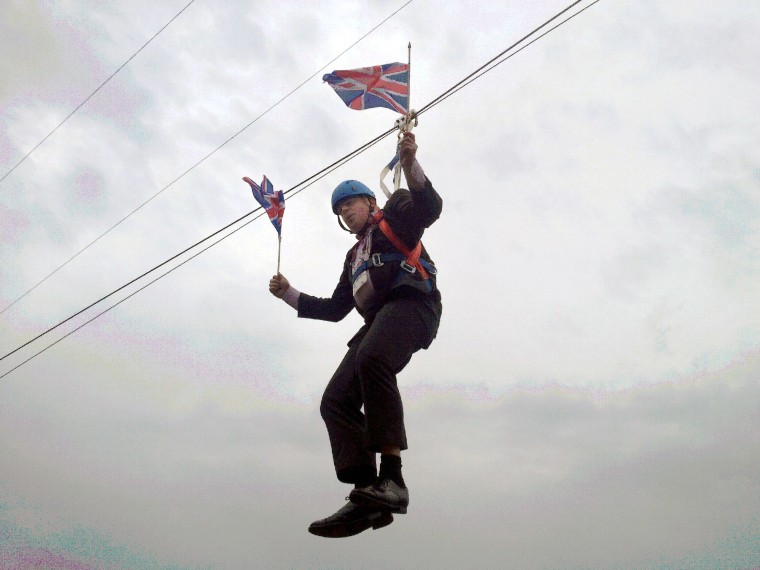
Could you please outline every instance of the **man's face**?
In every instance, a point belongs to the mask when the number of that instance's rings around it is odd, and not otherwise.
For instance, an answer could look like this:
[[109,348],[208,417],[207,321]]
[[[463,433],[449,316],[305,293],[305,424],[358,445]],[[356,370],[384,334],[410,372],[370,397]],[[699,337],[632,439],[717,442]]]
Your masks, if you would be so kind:
[[338,205],[337,210],[343,221],[353,233],[359,233],[364,227],[370,215],[370,202],[368,197],[364,196],[354,196],[342,200]]

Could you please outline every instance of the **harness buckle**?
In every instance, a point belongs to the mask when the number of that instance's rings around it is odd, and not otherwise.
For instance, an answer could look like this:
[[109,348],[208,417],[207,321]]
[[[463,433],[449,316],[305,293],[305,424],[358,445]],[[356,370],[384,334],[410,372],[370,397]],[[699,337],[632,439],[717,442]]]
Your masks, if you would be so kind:
[[417,268],[407,263],[406,259],[405,261],[401,261],[400,268],[409,273],[412,274],[416,273],[417,269]]
[[384,262],[382,261],[381,254],[377,253],[376,253],[371,256],[371,261],[373,266],[378,267],[384,265]]

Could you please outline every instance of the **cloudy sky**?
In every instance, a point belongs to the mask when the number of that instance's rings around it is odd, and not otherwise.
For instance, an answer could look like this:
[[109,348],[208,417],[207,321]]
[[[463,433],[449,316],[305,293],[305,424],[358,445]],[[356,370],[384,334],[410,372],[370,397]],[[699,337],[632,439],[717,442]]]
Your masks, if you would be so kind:
[[[760,567],[760,125],[757,111],[760,5],[742,0],[722,2],[603,0],[423,115],[417,128],[420,161],[444,200],[444,213],[424,239],[439,269],[445,312],[438,339],[400,374],[411,448],[402,457],[412,505],[390,527],[344,540],[322,540],[305,531],[309,523],[340,508],[349,488],[335,481],[327,436],[318,412],[319,397],[361,319],[355,313],[338,324],[302,320],[266,291],[277,257],[276,234],[265,219],[255,221],[0,380],[0,567],[86,569],[187,568],[648,568],[747,569]],[[241,176],[268,177],[287,190],[392,126],[396,116],[387,110],[350,111],[319,78],[327,71],[405,60],[407,42],[413,42],[412,107],[420,108],[563,8],[565,2],[448,2],[387,0],[359,3],[196,0],[0,184],[0,356],[256,207]],[[1,0],[0,39],[0,176],[4,175],[187,4],[187,0],[110,2]],[[395,151],[391,137],[288,200],[283,230],[282,271],[301,291],[329,296],[350,241],[329,211],[329,194],[340,180],[357,177],[377,189],[379,172]],[[0,376],[148,282],[143,279],[0,363]],[[184,176],[177,178],[254,120],[253,124]],[[403,6],[396,14],[332,63],[333,59]],[[83,249],[71,262],[23,295]]]

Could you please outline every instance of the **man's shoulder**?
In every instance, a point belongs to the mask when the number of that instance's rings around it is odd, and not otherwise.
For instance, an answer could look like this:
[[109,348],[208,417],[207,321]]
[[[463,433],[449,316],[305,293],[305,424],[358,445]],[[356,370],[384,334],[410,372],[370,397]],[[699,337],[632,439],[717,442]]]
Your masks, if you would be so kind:
[[392,217],[396,213],[404,209],[412,200],[411,194],[409,190],[401,188],[401,189],[395,191],[388,199],[382,209],[384,215],[389,213]]
[[392,193],[388,200],[383,208],[383,210],[387,209],[389,206],[392,207],[397,204],[404,201],[411,200],[411,194],[409,190],[404,188],[400,188]]

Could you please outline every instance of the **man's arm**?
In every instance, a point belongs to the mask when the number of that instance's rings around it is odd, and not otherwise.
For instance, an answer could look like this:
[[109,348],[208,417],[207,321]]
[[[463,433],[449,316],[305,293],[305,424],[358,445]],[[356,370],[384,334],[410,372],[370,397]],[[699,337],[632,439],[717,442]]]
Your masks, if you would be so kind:
[[400,146],[400,159],[409,187],[409,192],[400,190],[393,194],[384,207],[385,218],[397,234],[412,248],[420,238],[424,230],[434,223],[440,216],[442,209],[442,200],[425,174],[416,158],[417,145],[413,133],[405,133]]
[[416,159],[416,152],[418,148],[414,135],[409,132],[405,132],[399,146],[400,158],[400,162],[406,178],[409,189],[421,190],[424,186],[426,177],[419,163]]
[[353,293],[350,285],[343,275],[330,298],[320,298],[303,293],[292,287],[284,276],[277,274],[269,281],[269,290],[275,296],[281,299],[298,311],[298,317],[307,318],[336,322],[342,320],[353,308]]

